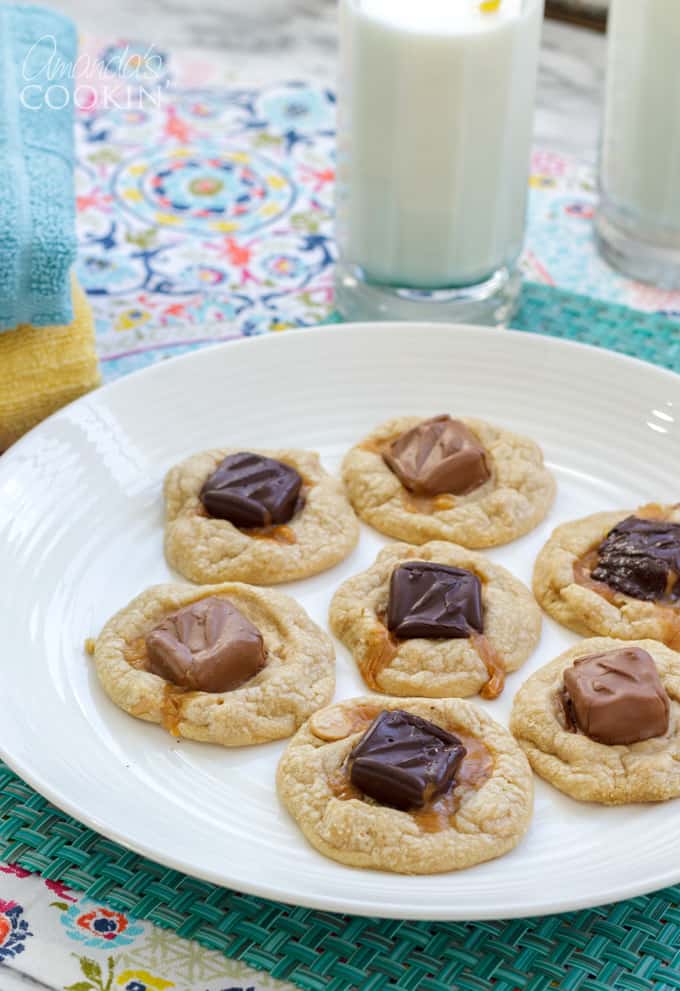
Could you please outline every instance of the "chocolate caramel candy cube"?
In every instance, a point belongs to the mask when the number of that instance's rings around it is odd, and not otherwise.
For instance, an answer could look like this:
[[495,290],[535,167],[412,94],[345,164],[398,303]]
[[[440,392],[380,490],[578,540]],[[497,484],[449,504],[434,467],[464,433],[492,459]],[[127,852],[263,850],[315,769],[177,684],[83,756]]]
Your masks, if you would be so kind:
[[476,489],[491,477],[485,450],[478,439],[462,422],[447,415],[442,415],[424,421],[404,433],[391,443],[383,455],[384,461],[399,479],[406,489],[418,495],[433,496],[445,493],[464,495]]
[[226,457],[204,483],[199,496],[201,503],[211,516],[231,522],[235,527],[246,528],[285,524],[292,518],[296,511],[303,479],[293,467],[273,459],[249,452],[241,452]]
[[168,616],[146,636],[148,670],[174,684],[192,690],[214,693],[229,691],[237,688],[260,671],[265,663],[265,650],[262,636],[255,626],[227,600],[212,596],[193,603]]
[[445,793],[453,786],[456,772],[466,752],[465,747],[456,736],[428,721],[403,710],[381,711],[349,755],[348,764],[351,783],[366,795],[378,802],[401,810],[418,809]]
[[391,575],[387,616],[387,628],[400,639],[423,638],[433,639],[446,638],[464,638],[483,631],[483,617],[481,595],[481,582],[478,576],[469,570],[428,562],[414,561],[398,566]]
[[598,549],[598,563],[592,573],[592,577],[616,590],[635,598],[647,601],[668,600],[680,604],[680,524],[659,520],[630,516],[613,528]]
[[567,715],[585,735],[598,742],[611,745],[634,743],[665,734],[668,730],[670,703],[653,659],[647,651],[632,645],[578,659],[564,673],[564,702]]

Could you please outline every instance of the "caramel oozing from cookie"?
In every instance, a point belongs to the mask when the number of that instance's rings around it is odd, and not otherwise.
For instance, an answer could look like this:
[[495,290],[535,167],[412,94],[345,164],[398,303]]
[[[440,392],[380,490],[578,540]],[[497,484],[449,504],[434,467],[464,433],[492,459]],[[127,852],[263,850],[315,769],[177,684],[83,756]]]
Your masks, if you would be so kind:
[[504,689],[506,672],[504,663],[499,653],[491,644],[485,635],[473,633],[470,639],[474,647],[477,651],[487,670],[488,680],[479,693],[484,700],[492,700],[500,696]]
[[454,508],[456,504],[456,498],[452,495],[446,493],[433,496],[421,495],[417,495],[404,490],[401,494],[401,501],[404,508],[409,512],[430,515],[436,512]]
[[[186,689],[166,682],[163,687],[163,695],[160,708],[161,724],[172,736],[177,737],[181,736],[179,727],[182,717],[182,710],[185,696],[192,694]],[[148,658],[145,637],[138,637],[127,643],[122,654],[129,665],[137,670],[148,670]]]
[[364,655],[362,666],[362,673],[367,686],[374,691],[381,691],[377,682],[377,678],[384,668],[388,666],[396,656],[401,641],[390,632],[383,621],[383,617],[378,616],[378,622],[367,645],[367,649]]
[[246,535],[254,539],[263,540],[272,540],[279,544],[291,545],[297,543],[297,537],[294,530],[289,525],[274,525],[258,528],[252,528],[245,531]]
[[573,567],[574,579],[576,583],[595,592],[612,604],[616,605],[624,600],[624,596],[617,592],[605,583],[593,579],[591,575],[592,571],[597,565],[598,557],[597,547],[591,549],[575,561]]
[[126,643],[122,653],[125,660],[129,665],[137,670],[148,670],[148,656],[145,637],[138,637]]
[[[461,789],[465,788],[478,790],[490,777],[493,771],[493,758],[491,753],[483,742],[477,738],[461,734],[456,731],[456,735],[466,749],[466,755],[456,773],[455,784],[446,794],[427,804],[422,808],[405,813],[412,817],[422,832],[435,833],[449,828],[459,809],[462,799]],[[328,775],[328,785],[334,797],[342,801],[351,800],[367,801],[363,793],[352,784],[343,766]],[[365,728],[373,717],[366,719],[361,715],[362,723],[357,728]],[[348,711],[342,715],[352,715]]]
[[[382,670],[389,665],[396,655],[402,642],[387,629],[382,616],[378,616],[379,625],[376,626],[363,658],[362,673],[367,686],[374,691],[382,691],[377,682],[378,677]],[[506,672],[504,663],[499,653],[491,644],[485,635],[473,633],[469,639],[485,666],[488,674],[488,680],[480,690],[479,695],[486,700],[492,700],[500,696],[504,690]]]
[[[601,541],[575,561],[573,566],[574,582],[593,591],[611,604],[619,608],[624,605],[630,597],[612,588],[604,582],[592,579],[592,572],[596,567],[599,559],[598,551]],[[672,649],[680,651],[680,608],[661,602],[651,603],[662,621],[664,632],[662,641]],[[668,513],[659,503],[649,503],[635,511],[635,515],[641,519],[668,520]],[[672,576],[666,591],[667,597],[671,594],[676,576]]]
[[[271,524],[263,527],[236,527],[244,535],[256,540],[271,540],[282,545],[293,545],[297,543],[297,536],[292,527],[287,524]],[[317,484],[301,475],[303,482],[299,495],[293,519],[297,517],[304,509],[309,491]],[[200,517],[208,519],[214,519],[200,501],[195,509],[195,514]]]
[[382,705],[377,703],[373,705],[361,705],[350,710],[334,707],[319,711],[310,718],[310,729],[316,737],[326,742],[331,742],[343,739],[352,734],[366,729],[382,709]]
[[410,813],[418,824],[421,831],[429,833],[439,832],[449,827],[461,804],[461,787],[479,789],[491,775],[493,770],[493,759],[491,753],[482,741],[476,738],[456,733],[466,749],[466,754],[456,774],[455,786],[444,795],[419,810]]
[[164,692],[161,708],[161,725],[174,737],[181,737],[179,725],[182,719],[182,711],[185,698],[191,694],[187,689],[169,683],[165,683]]
[[[444,493],[436,496],[416,495],[403,488],[400,497],[404,509],[412,513],[431,515],[436,512],[454,508],[456,504],[456,499],[452,494]],[[359,449],[381,456],[389,449],[390,445],[395,438],[391,437],[382,442],[368,439],[358,445]]]

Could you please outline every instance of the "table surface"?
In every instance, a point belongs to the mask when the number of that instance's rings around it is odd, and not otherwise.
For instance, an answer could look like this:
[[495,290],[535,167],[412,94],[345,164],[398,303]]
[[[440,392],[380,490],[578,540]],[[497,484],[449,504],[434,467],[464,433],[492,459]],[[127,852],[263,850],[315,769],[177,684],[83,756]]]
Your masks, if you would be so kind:
[[[113,38],[142,38],[162,48],[205,49],[210,59],[222,61],[229,75],[240,82],[295,78],[333,82],[335,75],[337,0],[204,0],[197,4],[187,0],[54,0],[54,5],[74,18],[81,31]],[[604,77],[605,41],[603,34],[546,20],[543,34],[535,124],[535,143],[593,162],[596,158]]]

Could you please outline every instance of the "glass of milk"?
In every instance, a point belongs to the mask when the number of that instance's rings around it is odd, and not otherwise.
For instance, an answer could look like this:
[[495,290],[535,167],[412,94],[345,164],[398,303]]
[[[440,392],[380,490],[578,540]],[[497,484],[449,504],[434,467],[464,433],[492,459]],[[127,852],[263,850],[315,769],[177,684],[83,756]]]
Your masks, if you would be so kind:
[[680,289],[680,0],[613,0],[609,15],[607,79],[604,130],[600,170],[600,202],[595,220],[596,234],[600,249],[608,261],[628,275],[670,289]]
[[423,319],[495,324],[505,322],[514,310],[520,286],[518,263],[524,236],[536,74],[544,0],[340,0],[340,56],[336,225],[339,256],[336,278],[336,305],[347,319]]

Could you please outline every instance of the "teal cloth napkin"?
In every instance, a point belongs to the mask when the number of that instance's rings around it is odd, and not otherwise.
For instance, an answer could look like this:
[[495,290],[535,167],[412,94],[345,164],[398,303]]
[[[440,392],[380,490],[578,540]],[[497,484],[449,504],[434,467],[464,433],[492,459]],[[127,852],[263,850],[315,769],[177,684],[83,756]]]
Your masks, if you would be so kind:
[[77,37],[73,22],[58,13],[38,7],[0,4],[0,332],[26,322],[38,326],[66,324],[72,320],[70,269],[76,257],[74,180],[73,86],[72,71],[77,51]]

